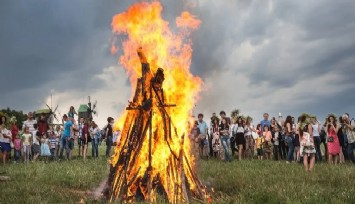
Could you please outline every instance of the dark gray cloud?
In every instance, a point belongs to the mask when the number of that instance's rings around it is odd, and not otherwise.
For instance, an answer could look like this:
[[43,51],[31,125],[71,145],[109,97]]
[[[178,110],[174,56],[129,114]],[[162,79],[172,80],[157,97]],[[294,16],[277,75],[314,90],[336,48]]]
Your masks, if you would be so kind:
[[[355,25],[353,21],[355,17],[355,2],[350,0],[335,2],[330,0],[304,1],[251,1],[247,0],[229,1],[222,1],[184,0],[186,1],[162,1],[164,6],[163,16],[173,25],[175,18],[184,9],[188,9],[202,20],[200,29],[192,34],[194,50],[191,71],[205,80],[207,91],[202,93],[202,99],[196,109],[207,114],[223,109],[227,111],[237,107],[257,118],[265,111],[275,114],[279,112],[294,114],[306,111],[312,112],[321,116],[329,112],[355,112],[355,108],[350,103],[355,100],[355,85],[352,81],[355,77]],[[110,26],[112,16],[126,9],[133,2],[127,0],[118,2],[89,0],[69,1],[19,1],[0,1],[0,80],[2,84],[0,91],[4,97],[0,100],[0,106],[9,106],[27,110],[38,106],[38,100],[42,100],[53,88],[59,92],[69,92],[74,90],[84,95],[107,88],[107,83],[96,77],[104,68],[117,64],[117,56],[112,56],[109,52],[111,33]],[[126,100],[111,104],[115,110],[123,106]],[[119,80],[127,82],[127,77],[119,75]]]

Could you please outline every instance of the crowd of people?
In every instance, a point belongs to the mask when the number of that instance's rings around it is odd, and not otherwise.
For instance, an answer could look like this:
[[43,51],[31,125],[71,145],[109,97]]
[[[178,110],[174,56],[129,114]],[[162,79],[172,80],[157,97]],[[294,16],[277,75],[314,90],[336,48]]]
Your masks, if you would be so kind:
[[[262,120],[258,123],[256,127],[253,126],[251,117],[238,116],[234,114],[233,117],[227,117],[225,112],[221,111],[219,117],[213,113],[209,127],[205,121],[202,113],[198,114],[198,120],[196,120],[191,132],[190,137],[195,156],[204,157],[216,157],[229,162],[234,157],[239,160],[256,158],[260,160],[264,159],[284,160],[288,163],[295,162],[302,162],[306,171],[312,171],[314,167],[315,161],[320,162],[325,159],[331,164],[345,163],[347,159],[355,164],[354,149],[355,151],[355,126],[348,113],[344,114],[338,118],[333,114],[329,114],[322,124],[315,116],[305,113],[298,117],[297,123],[294,116],[287,116],[284,120],[281,114],[276,118],[269,119],[269,114],[265,113]],[[325,147],[321,148],[322,144]]]
[[79,116],[78,120],[73,119],[77,114],[73,107],[70,107],[69,112],[62,117],[62,124],[54,125],[48,123],[48,117],[44,113],[36,120],[32,112],[27,113],[27,120],[23,122],[22,129],[16,125],[17,122],[15,117],[8,118],[4,116],[0,116],[0,149],[3,165],[11,160],[15,163],[20,162],[34,162],[39,159],[45,162],[61,160],[70,160],[73,155],[74,147],[78,145],[78,156],[83,158],[84,160],[88,158],[88,152],[90,142],[91,144],[91,158],[95,158],[99,157],[99,146],[104,141],[106,144],[106,157],[110,156],[112,151],[112,147],[119,136],[119,131],[113,131],[114,118],[108,117],[106,126],[100,129],[93,119],[85,119]]

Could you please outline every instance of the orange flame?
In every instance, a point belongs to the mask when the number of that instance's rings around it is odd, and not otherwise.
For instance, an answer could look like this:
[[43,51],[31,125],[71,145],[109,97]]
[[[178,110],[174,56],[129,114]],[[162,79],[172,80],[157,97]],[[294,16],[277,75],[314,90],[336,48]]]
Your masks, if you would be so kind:
[[[187,161],[193,167],[194,160],[190,152],[190,144],[188,137],[190,129],[190,125],[193,120],[192,113],[194,106],[198,99],[198,95],[201,89],[202,83],[201,79],[191,74],[190,68],[192,53],[192,44],[189,38],[191,31],[198,28],[201,23],[196,17],[185,11],[180,16],[176,18],[177,35],[170,30],[169,23],[162,18],[162,13],[163,7],[159,2],[155,1],[151,3],[143,2],[132,5],[128,10],[113,17],[112,28],[114,34],[119,35],[123,34],[128,38],[122,44],[122,49],[123,54],[120,57],[120,62],[124,67],[130,77],[133,93],[136,88],[136,80],[142,76],[141,69],[141,62],[136,50],[140,47],[145,55],[146,60],[150,65],[151,70],[154,74],[160,66],[164,68],[165,80],[163,84],[163,88],[165,92],[165,100],[170,104],[176,104],[175,108],[167,108],[168,113],[171,117],[172,122],[176,128],[178,137],[174,137],[170,147],[178,156],[182,145],[189,161]],[[160,175],[161,179],[167,177],[166,172],[167,165],[171,157],[170,149],[167,146],[161,133],[156,133],[161,125],[162,120],[157,117],[152,117],[153,131],[158,138],[154,138],[154,143],[152,155],[152,172],[153,176]],[[148,165],[147,154],[148,156],[148,142],[144,141],[141,153],[137,158],[135,170],[139,171],[139,176],[143,176],[144,170]],[[129,129],[126,119],[127,110],[120,117],[115,124],[115,129],[125,130]],[[115,154],[111,160],[111,164],[116,165],[118,158],[118,154],[123,145],[119,144],[115,150]],[[173,183],[163,179],[162,183],[167,192],[172,188]],[[126,137],[123,130],[121,138],[122,142]],[[187,175],[187,180],[192,180],[193,175]],[[118,51],[114,44],[110,50]],[[185,141],[181,142],[181,136],[185,134]],[[130,188],[132,194],[138,186]],[[190,185],[191,190],[198,187]],[[168,195],[170,201],[172,193]]]

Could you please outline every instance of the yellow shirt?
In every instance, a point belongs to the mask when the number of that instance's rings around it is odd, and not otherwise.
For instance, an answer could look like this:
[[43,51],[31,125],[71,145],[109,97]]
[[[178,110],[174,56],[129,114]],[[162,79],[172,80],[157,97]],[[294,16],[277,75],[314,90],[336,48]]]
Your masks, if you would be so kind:
[[23,141],[23,145],[30,145],[30,140],[32,136],[32,134],[28,133],[26,134],[25,132],[22,136]]
[[257,138],[256,145],[257,143],[257,148],[260,149],[263,147],[264,139],[262,136],[260,136]]

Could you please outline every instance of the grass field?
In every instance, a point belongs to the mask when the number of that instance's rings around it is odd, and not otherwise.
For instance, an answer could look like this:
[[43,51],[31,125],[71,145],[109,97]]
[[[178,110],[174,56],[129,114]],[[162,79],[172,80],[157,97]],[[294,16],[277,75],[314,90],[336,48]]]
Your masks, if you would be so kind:
[[[201,180],[209,187],[214,188],[213,199],[215,203],[355,203],[355,166],[350,163],[336,166],[331,166],[327,164],[316,164],[315,172],[306,174],[300,164],[288,164],[284,162],[270,161],[234,161],[229,163],[215,160],[202,160],[197,165],[197,170]],[[107,176],[108,170],[107,160],[103,157],[98,159],[84,161],[74,157],[73,161],[66,161],[47,163],[40,162],[25,164],[11,164],[4,167],[0,171],[11,177],[11,181],[0,182],[0,203],[76,203],[83,201],[90,203],[96,202],[91,194]],[[103,155],[104,145],[101,150]]]

